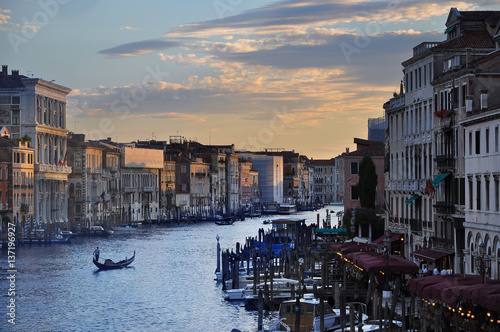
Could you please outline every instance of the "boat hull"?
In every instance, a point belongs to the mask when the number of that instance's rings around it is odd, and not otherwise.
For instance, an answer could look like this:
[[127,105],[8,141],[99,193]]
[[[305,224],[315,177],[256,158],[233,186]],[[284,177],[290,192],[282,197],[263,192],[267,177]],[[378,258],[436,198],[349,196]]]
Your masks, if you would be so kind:
[[105,260],[104,264],[97,261],[96,260],[94,256],[93,261],[93,262],[96,267],[100,270],[110,270],[126,268],[127,267],[134,261],[135,257],[135,250],[134,253],[132,257],[115,263],[109,260]]

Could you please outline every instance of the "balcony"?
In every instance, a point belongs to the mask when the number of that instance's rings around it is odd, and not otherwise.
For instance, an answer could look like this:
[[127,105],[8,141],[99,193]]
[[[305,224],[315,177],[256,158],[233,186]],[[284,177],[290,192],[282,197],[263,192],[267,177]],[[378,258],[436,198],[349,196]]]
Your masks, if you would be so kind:
[[70,174],[72,170],[72,168],[68,166],[61,166],[45,164],[35,164],[34,170],[38,173],[38,172],[55,173],[63,173]]
[[435,209],[437,214],[444,214],[448,215],[456,213],[455,212],[455,207],[452,202],[447,202],[441,201],[443,202],[436,202],[436,204],[434,206]]
[[454,169],[455,164],[455,160],[453,156],[451,155],[439,155],[441,156],[436,156],[435,160],[437,165],[438,170],[447,171],[453,171]]
[[431,237],[430,239],[436,248],[437,247],[441,247],[443,248],[452,247],[454,246],[454,242],[453,239],[444,238],[436,237]]

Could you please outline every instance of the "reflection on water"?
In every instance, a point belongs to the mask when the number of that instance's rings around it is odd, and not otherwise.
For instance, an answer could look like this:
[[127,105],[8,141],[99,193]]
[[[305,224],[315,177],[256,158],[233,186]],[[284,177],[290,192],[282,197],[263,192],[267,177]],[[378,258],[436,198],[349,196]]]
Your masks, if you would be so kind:
[[[236,242],[244,243],[246,236],[256,236],[258,229],[272,227],[261,223],[266,218],[278,218],[270,216],[265,218],[255,218],[237,222],[231,226],[218,226],[211,223],[144,227],[136,231],[117,233],[107,238],[77,238],[69,245],[62,245],[23,247],[17,251],[16,264],[18,272],[16,276],[16,325],[14,331],[106,331],[111,330],[146,331],[230,331],[234,327],[244,331],[257,331],[257,313],[245,310],[241,305],[224,301],[224,293],[220,285],[213,280],[216,266],[216,235],[220,235],[220,242],[223,249],[235,247]],[[92,254],[97,245],[101,250],[101,259],[109,258],[116,261],[129,257],[136,251],[136,259],[130,268],[97,272],[92,260]],[[290,218],[305,218],[308,223],[315,223],[319,212],[321,220],[325,218],[325,209],[313,212],[301,212]],[[8,282],[0,282],[0,308],[6,308],[9,299],[7,295]],[[1,278],[5,280],[7,273],[7,254],[4,250],[1,254]],[[11,326],[7,324],[6,309],[0,309],[0,330],[8,330]],[[264,325],[268,327],[275,316],[271,314],[264,318]],[[339,211],[342,207],[330,206],[330,210]],[[335,213],[331,218],[334,225],[337,220]]]

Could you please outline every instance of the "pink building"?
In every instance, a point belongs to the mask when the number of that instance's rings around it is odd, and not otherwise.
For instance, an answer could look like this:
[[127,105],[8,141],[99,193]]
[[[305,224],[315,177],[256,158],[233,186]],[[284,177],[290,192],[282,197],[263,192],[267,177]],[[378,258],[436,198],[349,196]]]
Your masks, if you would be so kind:
[[378,178],[377,191],[376,197],[377,201],[375,205],[376,210],[381,210],[384,205],[383,199],[385,182],[384,179],[384,157],[385,153],[384,142],[378,141],[373,141],[356,138],[355,137],[354,142],[357,146],[356,150],[352,152],[343,154],[339,157],[344,158],[344,210],[347,211],[348,209],[360,207],[359,194],[357,189],[359,180],[359,166],[364,156],[367,155],[371,157],[375,165]]

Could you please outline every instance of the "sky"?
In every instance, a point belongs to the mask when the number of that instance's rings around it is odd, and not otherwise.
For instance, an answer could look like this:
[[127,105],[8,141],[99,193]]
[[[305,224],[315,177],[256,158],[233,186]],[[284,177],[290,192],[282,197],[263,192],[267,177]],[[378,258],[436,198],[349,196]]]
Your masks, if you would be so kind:
[[206,144],[234,145],[238,149],[252,150],[273,149],[293,150],[314,159],[332,159],[348,149],[354,150],[354,138],[367,138],[367,119],[384,116],[383,105],[399,88],[403,76],[401,63],[412,57],[412,48],[423,42],[444,40],[445,23],[451,7],[461,10],[500,10],[499,0],[468,1],[388,0],[384,1],[324,0],[191,0],[187,1],[153,0],[0,0],[0,62],[23,75],[41,78],[70,88],[67,109],[67,129],[77,133],[85,133],[87,139],[111,138],[119,143],[150,139],[165,140],[177,135]]

